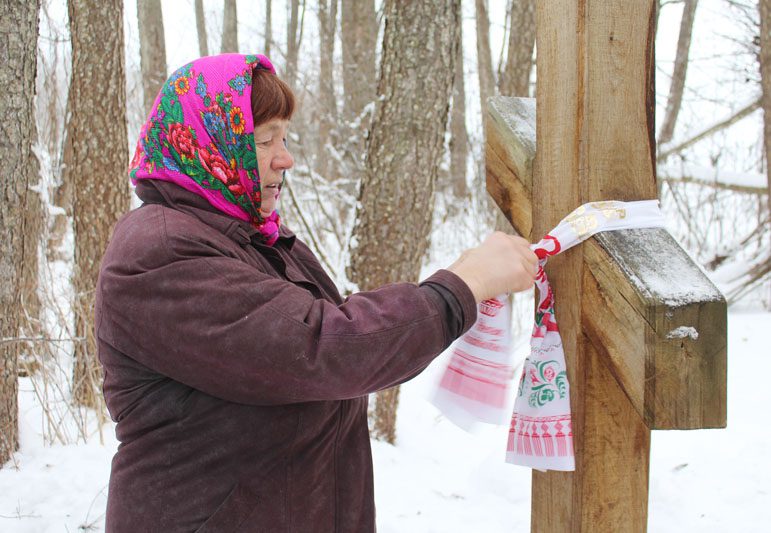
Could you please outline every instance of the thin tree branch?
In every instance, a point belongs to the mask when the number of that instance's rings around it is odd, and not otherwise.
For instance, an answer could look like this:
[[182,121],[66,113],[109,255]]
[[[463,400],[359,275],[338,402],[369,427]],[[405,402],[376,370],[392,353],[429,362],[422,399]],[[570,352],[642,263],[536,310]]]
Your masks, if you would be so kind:
[[695,16],[698,0],[686,0],[683,9],[676,54],[664,120],[659,135],[659,144],[666,144],[672,139],[678,115],[680,110],[688,65],[688,58]]
[[749,115],[760,107],[760,99],[759,99],[744,107],[737,111],[732,115],[695,135],[687,140],[672,146],[664,145],[659,148],[659,153],[657,157],[657,162],[663,161],[672,155],[680,152],[707,137],[717,132],[730,126]]

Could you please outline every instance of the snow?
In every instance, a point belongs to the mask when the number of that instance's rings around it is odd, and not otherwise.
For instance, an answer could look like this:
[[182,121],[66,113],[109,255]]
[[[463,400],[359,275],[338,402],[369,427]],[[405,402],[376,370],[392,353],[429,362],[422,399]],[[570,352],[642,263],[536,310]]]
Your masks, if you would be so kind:
[[722,170],[712,167],[701,166],[693,164],[683,164],[675,165],[672,164],[664,166],[659,166],[657,170],[659,178],[673,178],[690,179],[707,184],[718,184],[737,187],[737,188],[760,189],[760,190],[767,189],[768,185],[767,179],[765,175],[755,172],[741,172]]
[[[764,409],[769,397],[762,377],[771,374],[767,336],[771,323],[771,313],[740,311],[734,306],[729,313],[728,429],[653,432],[650,468],[649,531],[765,532],[771,519],[770,465],[771,432]],[[373,441],[379,532],[524,532],[530,529],[530,470],[505,463],[507,428],[483,425],[470,434],[452,424],[428,401],[447,354],[401,390],[397,446]],[[118,445],[111,422],[98,429],[94,412],[77,412],[68,404],[68,391],[24,378],[20,380],[20,451],[0,469],[0,532],[102,531],[111,457]],[[675,139],[687,139],[755,98],[758,84],[740,71],[754,75],[755,59],[740,50],[743,27],[726,14],[723,0],[702,0],[698,10],[685,100]],[[731,248],[757,226],[765,198],[681,182],[663,189],[669,215],[678,208],[683,209],[683,220],[667,229],[703,263],[709,262],[715,249],[735,257],[709,276],[724,290],[746,274],[747,266],[768,255],[768,238],[757,238],[757,248]],[[765,175],[757,173],[762,127],[758,112],[690,149],[681,164],[672,157],[658,175],[752,188],[766,187]],[[483,234],[475,217],[435,218],[432,256],[423,273],[448,264]],[[197,56],[192,0],[164,2],[168,65],[171,70]],[[483,145],[476,72],[474,2],[463,2],[467,121],[474,158],[479,160]],[[657,114],[663,112],[678,29],[680,4],[670,2],[663,5],[657,41]],[[72,338],[69,285],[55,282],[69,278],[69,255],[42,271],[43,283],[54,287],[55,311],[44,318],[51,337]],[[139,63],[135,0],[125,3],[130,152],[143,116],[140,91],[135,81]],[[718,293],[700,272],[687,279],[678,278],[682,293],[672,295],[672,279],[653,263],[640,284],[655,294],[668,295],[670,304]],[[263,15],[259,6],[239,1],[239,36],[246,50],[262,46]],[[492,50],[502,48],[505,2],[490,2]],[[209,22],[210,51],[217,52],[222,5],[208,0],[204,4]],[[331,262],[343,272],[348,248],[331,237]],[[532,294],[520,294],[515,300],[515,315],[532,316]],[[520,345],[516,353],[524,358],[529,321],[514,325]],[[697,338],[698,330],[685,324],[669,332],[673,338]],[[53,2],[52,19],[63,27],[66,20],[65,2]],[[60,83],[67,80],[67,55],[62,51],[56,64]],[[656,239],[636,251],[639,256],[660,255]],[[313,72],[313,53],[300,53],[301,72]],[[285,43],[284,24],[274,21],[274,43]],[[57,165],[38,147],[43,174]],[[749,296],[768,305],[768,285]],[[54,371],[65,384],[71,368],[65,363]],[[308,27],[302,50],[307,51],[317,42]],[[307,191],[298,165],[294,178],[299,191]],[[526,113],[513,123],[534,124],[532,114]],[[284,61],[278,45],[272,54],[280,68]],[[67,41],[56,32],[51,40],[67,48]],[[71,230],[61,251],[72,250]],[[40,396],[48,402],[49,418],[39,404]],[[314,26],[314,14],[309,11],[305,26]],[[445,209],[444,198],[438,198],[437,213]],[[59,209],[46,200],[49,216]],[[344,278],[335,280],[344,288],[352,288]],[[57,419],[65,419],[64,426],[51,428]],[[274,18],[282,18],[280,7],[274,7]],[[44,174],[44,183],[52,183],[53,175]],[[762,380],[746,379],[747,371]],[[371,115],[374,102],[361,116]],[[90,438],[83,443],[84,427]],[[475,203],[473,213],[483,213]],[[44,195],[48,188],[35,186]]]
[[683,306],[695,302],[707,302],[723,300],[723,296],[701,269],[666,231],[656,228],[627,229],[622,232],[610,232],[599,234],[595,237],[611,255],[640,293],[656,301],[671,307]]
[[[373,441],[378,529],[382,533],[419,532],[466,533],[470,531],[499,532],[527,532],[530,526],[530,470],[504,463],[507,427],[484,426],[475,433],[467,433],[450,423],[427,401],[444,361],[439,360],[420,376],[402,387],[397,446]],[[767,333],[771,327],[771,312],[729,312],[728,426],[725,430],[653,431],[650,470],[649,531],[664,532],[698,531],[702,533],[731,531],[766,532],[771,518],[771,461],[771,427],[762,421],[768,397],[762,382],[746,379],[748,370],[754,376],[771,376],[771,359],[767,357]],[[20,383],[21,449],[0,471],[0,531],[10,533],[23,532],[102,531],[110,460],[117,445],[110,424],[104,427],[104,445],[94,436],[86,444],[43,446],[42,415],[27,379]]]
[[536,103],[535,98],[494,97],[489,100],[489,110],[493,117],[502,122],[515,138],[522,146],[524,151],[528,154],[534,155],[536,150]]
[[670,331],[666,336],[667,339],[677,339],[689,337],[693,340],[697,340],[699,336],[698,331],[694,327],[690,326],[681,326]]

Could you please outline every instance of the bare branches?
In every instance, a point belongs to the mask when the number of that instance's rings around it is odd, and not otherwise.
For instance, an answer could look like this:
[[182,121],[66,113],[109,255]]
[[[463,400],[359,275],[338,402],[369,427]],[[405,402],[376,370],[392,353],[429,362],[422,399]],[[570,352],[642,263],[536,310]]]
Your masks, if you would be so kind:
[[673,146],[663,145],[659,147],[659,153],[656,161],[661,162],[665,160],[670,156],[681,152],[702,140],[734,124],[754,112],[760,105],[760,100],[756,100],[751,103],[743,107],[728,117],[709,127],[701,131],[688,139]]
[[658,144],[668,143],[672,138],[682,101],[688,63],[688,56],[690,47],[696,8],[699,0],[685,0],[679,35],[676,55],[668,100],[663,124],[659,134]]

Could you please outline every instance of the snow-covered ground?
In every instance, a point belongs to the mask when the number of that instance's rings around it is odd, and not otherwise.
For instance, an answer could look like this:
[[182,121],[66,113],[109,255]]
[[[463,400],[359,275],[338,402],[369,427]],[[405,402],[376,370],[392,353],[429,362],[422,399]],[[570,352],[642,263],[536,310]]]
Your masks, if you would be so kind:
[[[728,429],[720,430],[653,432],[650,477],[649,531],[656,532],[766,532],[771,524],[771,422],[766,410],[771,397],[767,383],[771,370],[768,334],[771,329],[771,312],[729,312]],[[425,398],[430,394],[437,372],[441,370],[441,359],[422,375],[402,387],[397,447],[373,441],[379,531],[383,533],[520,532],[530,531],[530,470],[503,463],[507,428],[487,427],[472,435],[449,424]],[[95,437],[86,444],[44,447],[41,433],[42,417],[27,381],[21,380],[21,450],[0,471],[0,532],[102,531],[110,459],[116,445],[111,426],[104,427],[104,445]]]

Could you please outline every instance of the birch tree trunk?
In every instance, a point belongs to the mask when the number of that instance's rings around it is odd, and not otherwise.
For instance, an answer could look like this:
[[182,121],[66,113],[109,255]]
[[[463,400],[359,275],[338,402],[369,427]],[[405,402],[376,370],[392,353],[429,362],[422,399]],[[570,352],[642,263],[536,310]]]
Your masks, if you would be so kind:
[[[350,275],[362,291],[397,281],[417,281],[422,259],[426,251],[432,219],[434,187],[442,154],[460,34],[460,0],[433,0],[421,2],[406,0],[386,0],[384,7],[385,28],[376,110],[367,146],[366,170],[361,185],[353,239],[357,244],[351,255]],[[378,393],[375,406],[374,437],[394,443],[398,387]]]
[[[92,316],[95,285],[100,261],[114,223],[129,208],[129,190],[126,172],[127,162],[127,146],[124,50],[122,1],[116,0],[68,0],[68,7],[71,30],[72,56],[72,78],[68,99],[69,120],[66,131],[63,180],[71,186],[75,243],[73,284],[75,299],[74,306],[77,340],[75,344],[75,361],[73,373],[73,400],[82,405],[99,406],[101,375],[96,358]],[[101,112],[94,112],[94,101],[98,94]]]
[[698,0],[685,0],[681,22],[673,72],[665,114],[661,129],[659,133],[658,144],[662,145],[671,141],[682,101],[688,63],[688,58],[695,15]]
[[529,84],[533,63],[533,56],[535,41],[535,0],[512,0],[509,16],[510,22],[510,30],[507,48],[507,59],[505,68],[499,81],[499,91],[500,95],[525,97],[529,96]]
[[195,14],[200,56],[209,56],[207,37],[206,27],[203,8],[203,0],[195,0]]
[[18,358],[20,342],[12,339],[19,337],[23,314],[22,301],[24,291],[25,269],[30,268],[28,263],[30,256],[35,256],[35,276],[37,261],[37,242],[26,239],[28,198],[32,197],[29,187],[38,181],[39,169],[37,160],[32,152],[32,143],[37,141],[34,106],[37,38],[38,34],[38,3],[0,0],[0,23],[3,27],[3,37],[0,41],[0,83],[6,89],[0,109],[3,118],[0,129],[3,141],[0,145],[0,203],[0,340],[0,383],[0,468],[18,447]]
[[224,0],[223,25],[221,47],[220,53],[234,53],[238,52],[237,12],[236,0]]
[[143,98],[145,113],[149,111],[162,85],[166,79],[166,57],[164,27],[160,0],[137,0],[138,29],[140,44],[140,61],[142,78]]
[[327,144],[336,144],[331,137],[334,126],[338,121],[337,110],[334,88],[333,68],[334,62],[333,58],[337,17],[337,8],[338,0],[318,0],[319,30],[320,34],[319,75],[319,131],[316,155],[317,159],[317,167],[325,178],[330,181],[334,181],[337,173],[336,166],[327,149]]
[[769,189],[768,202],[769,214],[771,217],[771,0],[759,0],[760,22],[760,64],[762,95],[761,103],[764,115],[764,145],[765,153],[766,171]]

